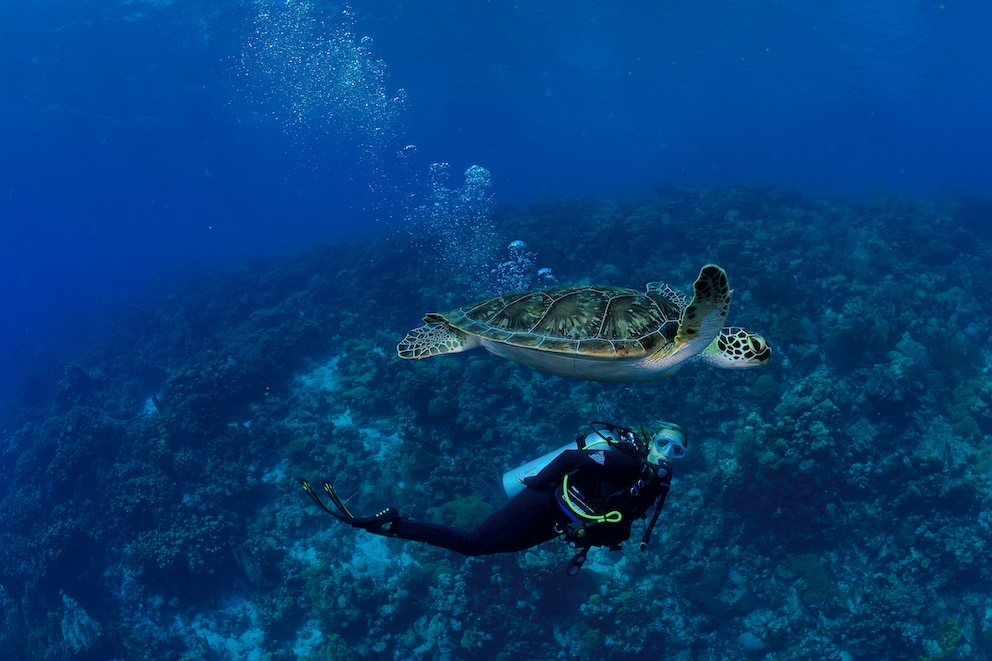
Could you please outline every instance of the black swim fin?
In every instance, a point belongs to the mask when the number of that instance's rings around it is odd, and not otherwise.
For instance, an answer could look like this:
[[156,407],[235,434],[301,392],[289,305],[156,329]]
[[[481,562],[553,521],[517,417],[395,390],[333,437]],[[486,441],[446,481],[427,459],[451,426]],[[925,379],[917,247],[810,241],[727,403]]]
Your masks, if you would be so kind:
[[323,488],[330,498],[332,503],[336,509],[329,507],[317,494],[308,481],[304,479],[301,482],[304,490],[319,507],[336,518],[354,527],[361,528],[371,533],[389,536],[391,528],[400,517],[398,511],[391,507],[387,507],[372,517],[357,517],[350,511],[333,486],[327,482],[323,482]]
[[331,509],[317,494],[309,482],[304,478],[301,483],[304,490],[319,507],[336,518],[348,522],[354,517],[337,494],[332,485],[326,482],[324,484],[324,489],[330,494],[332,502],[339,510]]

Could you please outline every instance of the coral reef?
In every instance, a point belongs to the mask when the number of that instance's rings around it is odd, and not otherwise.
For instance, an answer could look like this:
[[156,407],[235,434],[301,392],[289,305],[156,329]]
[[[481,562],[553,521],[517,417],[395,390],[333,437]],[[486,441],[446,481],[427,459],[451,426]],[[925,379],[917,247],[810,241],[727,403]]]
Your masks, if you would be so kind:
[[[124,304],[106,334],[30,384],[24,402],[7,402],[0,437],[0,647],[19,658],[627,659],[992,658],[992,389],[989,341],[990,240],[947,210],[882,196],[862,202],[824,201],[769,187],[670,190],[609,200],[575,199],[505,211],[491,205],[487,172],[472,170],[462,190],[438,184],[437,233],[454,212],[461,232],[475,223],[486,230],[478,255],[452,255],[437,268],[434,252],[464,250],[456,234],[434,235],[429,249],[395,237],[333,242],[303,254],[191,279],[168,292]],[[465,303],[466,285],[514,287],[537,276],[532,249],[563,283],[596,282],[635,287],[660,279],[682,289],[708,260],[725,267],[735,291],[733,319],[765,334],[777,351],[771,366],[747,373],[693,368],[658,384],[600,384],[559,379],[484,354],[412,363],[395,359],[394,344],[426,311]],[[298,487],[300,477],[332,480],[356,512],[394,505],[402,512],[468,527],[501,505],[500,472],[564,443],[597,417],[626,422],[672,419],[684,426],[691,440],[649,552],[595,550],[577,579],[564,575],[569,549],[555,542],[515,555],[465,559],[442,550],[356,533],[315,510]],[[504,258],[498,236],[526,238]]]

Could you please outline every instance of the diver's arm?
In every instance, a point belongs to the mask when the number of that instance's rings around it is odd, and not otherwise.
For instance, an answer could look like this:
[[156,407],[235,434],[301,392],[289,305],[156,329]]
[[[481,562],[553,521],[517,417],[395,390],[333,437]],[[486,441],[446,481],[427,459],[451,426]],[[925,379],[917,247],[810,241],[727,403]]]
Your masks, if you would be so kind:
[[591,464],[600,465],[589,457],[589,451],[576,449],[574,450],[565,450],[536,475],[523,479],[525,486],[538,490],[543,490],[556,485],[560,482],[564,475],[578,468]]

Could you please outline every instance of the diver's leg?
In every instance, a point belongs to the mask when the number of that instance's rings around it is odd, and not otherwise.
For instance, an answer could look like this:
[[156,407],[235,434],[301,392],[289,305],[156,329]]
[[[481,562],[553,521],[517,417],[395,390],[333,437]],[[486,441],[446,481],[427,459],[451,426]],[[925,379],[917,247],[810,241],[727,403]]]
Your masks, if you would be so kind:
[[430,544],[471,556],[522,550],[556,537],[554,529],[555,518],[550,506],[548,493],[525,489],[506,506],[489,517],[473,530],[458,529],[433,523],[418,522],[401,517],[393,523],[385,534],[396,537]]
[[452,550],[467,555],[473,555],[471,550],[475,542],[474,537],[475,530],[465,530],[428,522],[419,522],[402,517],[391,526],[386,534],[391,537],[396,537],[407,540],[421,542],[435,546]]
[[503,508],[499,510],[482,522],[476,530],[478,536],[475,550],[477,555],[518,551],[532,547],[555,538],[559,533],[554,529],[560,515],[557,505],[552,502],[553,496],[548,492],[526,488]]

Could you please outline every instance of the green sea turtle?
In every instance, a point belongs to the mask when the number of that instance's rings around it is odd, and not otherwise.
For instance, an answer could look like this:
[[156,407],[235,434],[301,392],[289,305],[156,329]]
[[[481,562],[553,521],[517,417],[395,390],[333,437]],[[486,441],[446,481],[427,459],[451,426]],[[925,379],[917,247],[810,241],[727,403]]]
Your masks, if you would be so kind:
[[645,292],[610,286],[559,287],[500,296],[442,313],[428,313],[424,318],[425,325],[412,329],[397,346],[398,355],[405,359],[418,359],[482,347],[496,355],[560,376],[599,381],[652,381],[669,377],[689,360],[700,360],[725,368],[742,368],[767,364],[772,353],[763,337],[737,327],[724,327],[732,295],[724,269],[714,265],[703,266],[694,284],[693,300],[661,283],[648,283]]

